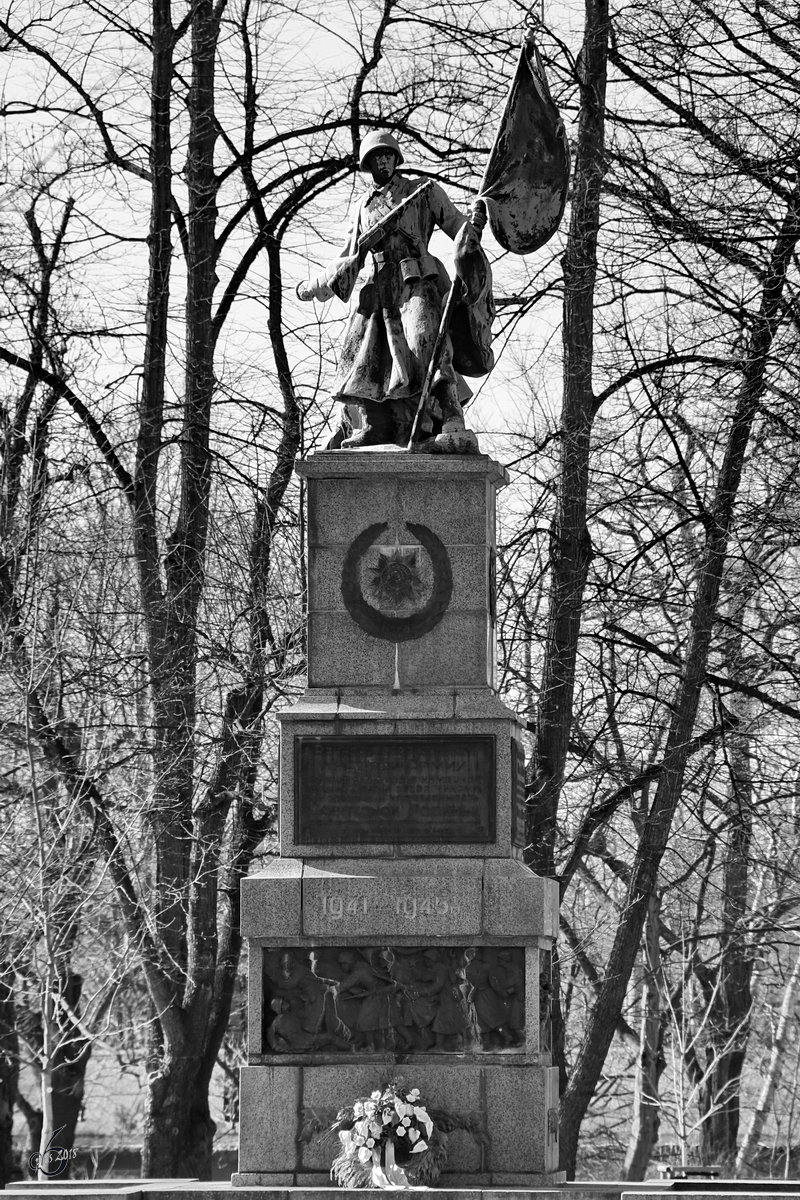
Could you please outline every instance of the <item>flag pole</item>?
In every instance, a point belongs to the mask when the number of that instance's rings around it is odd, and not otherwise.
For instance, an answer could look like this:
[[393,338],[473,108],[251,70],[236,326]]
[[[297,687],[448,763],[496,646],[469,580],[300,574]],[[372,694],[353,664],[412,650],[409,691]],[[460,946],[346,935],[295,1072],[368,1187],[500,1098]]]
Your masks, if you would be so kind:
[[461,281],[456,275],[449,290],[442,314],[439,327],[411,429],[407,446],[407,450],[411,450],[414,444],[423,412],[431,392],[435,375],[438,369],[449,327],[451,317],[455,304],[461,293]]
[[[434,379],[440,363],[454,308],[463,293],[463,283],[456,273],[449,290],[442,313],[439,327],[420,396],[406,449],[411,451],[415,442],[424,410],[430,396]],[[470,207],[470,224],[479,204],[483,207],[484,217],[487,210],[480,189]],[[473,225],[479,241],[482,233],[483,223],[479,229]]]

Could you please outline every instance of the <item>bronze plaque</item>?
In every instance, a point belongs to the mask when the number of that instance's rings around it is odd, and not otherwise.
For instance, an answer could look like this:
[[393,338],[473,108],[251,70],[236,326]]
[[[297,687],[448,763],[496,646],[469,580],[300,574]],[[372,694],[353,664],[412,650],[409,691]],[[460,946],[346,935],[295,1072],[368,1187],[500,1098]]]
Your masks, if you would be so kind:
[[489,843],[495,839],[495,739],[490,736],[454,736],[299,737],[295,738],[295,839],[298,844]]

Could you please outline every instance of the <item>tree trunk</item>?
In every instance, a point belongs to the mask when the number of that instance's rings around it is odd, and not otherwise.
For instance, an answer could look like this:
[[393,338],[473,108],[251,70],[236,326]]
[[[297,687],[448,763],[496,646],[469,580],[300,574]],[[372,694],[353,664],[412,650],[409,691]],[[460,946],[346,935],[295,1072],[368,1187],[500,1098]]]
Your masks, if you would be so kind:
[[[753,771],[751,746],[756,719],[756,707],[754,699],[734,694],[728,701],[737,724],[726,741],[729,781],[723,809],[725,821],[718,964],[713,974],[714,986],[709,990],[710,975],[706,967],[698,977],[708,998],[706,1064],[699,1089],[700,1155],[702,1163],[720,1165],[727,1174],[732,1174],[736,1158],[740,1113],[741,1078],[749,1036],[753,962],[748,921],[750,915],[749,888],[753,825]],[[749,626],[749,610],[757,590],[762,547],[756,546],[747,560],[748,566],[731,577],[729,627],[733,631],[724,649],[732,676],[746,675],[752,661],[745,648],[742,630]]]
[[0,962],[0,1187],[4,1187],[19,1175],[14,1153],[12,1139],[13,1115],[19,1069],[19,1049],[14,999],[11,983],[12,977],[8,963]]
[[800,984],[800,952],[798,952],[792,972],[786,984],[781,1004],[778,1024],[768,1064],[750,1125],[737,1154],[735,1166],[736,1174],[740,1175],[749,1164],[757,1149],[763,1129],[772,1107],[774,1095],[781,1079],[786,1059],[791,1029],[795,1025],[794,1013],[796,993]]
[[28,1143],[24,1161],[29,1174],[34,1177],[37,1173],[31,1166],[32,1156],[38,1153],[41,1141],[41,1134],[43,1119],[41,1110],[28,1103],[21,1094],[17,1096],[17,1104],[25,1119],[28,1133]]
[[39,1073],[39,1086],[42,1120],[40,1134],[37,1176],[40,1182],[47,1181],[51,1168],[57,1165],[51,1161],[51,1156],[55,1151],[53,1144],[55,1139],[56,1127],[54,1123],[52,1069],[57,1031],[55,1026],[53,997],[55,977],[52,969],[48,971],[45,987],[44,999],[41,1007],[42,1027],[42,1039],[41,1062]]
[[607,965],[603,988],[594,1005],[561,1108],[561,1139],[562,1165],[573,1178],[581,1123],[594,1094],[623,1004],[647,911],[680,797],[715,622],[734,509],[752,426],[763,391],[768,355],[782,315],[782,298],[787,270],[800,236],[800,189],[792,194],[765,276],[760,309],[756,317],[743,369],[743,381],[731,423],[713,507],[704,514],[707,534],[696,587],[680,682],[671,707],[672,715],[656,796],[639,838],[628,892]]
[[[550,585],[548,622],[531,767],[531,784],[526,790],[526,862],[540,875],[553,876],[555,869],[556,822],[571,732],[575,674],[583,595],[591,558],[591,543],[586,524],[590,444],[595,399],[592,385],[594,290],[596,277],[601,187],[604,170],[604,131],[608,17],[608,0],[586,0],[578,142],[567,249],[564,259],[565,290],[563,312],[564,389],[561,420],[560,466],[556,508],[550,530]],[[559,964],[555,960],[553,1008],[554,1060],[559,1069],[560,1089],[565,1086],[564,1025],[560,1012]]]
[[[68,1150],[74,1146],[77,1124],[81,1115],[85,1085],[85,1078],[92,1051],[92,1042],[84,1036],[68,1013],[57,1011],[56,1016],[59,1043],[54,1052],[50,1076],[52,1090],[52,1118],[54,1130],[59,1131],[55,1141],[59,1147]],[[72,1012],[77,1014],[83,987],[83,978],[72,971],[62,984],[64,997]],[[69,1179],[71,1160],[67,1157],[63,1171],[58,1174],[59,1179]]]
[[621,1178],[628,1180],[642,1180],[658,1139],[661,1111],[659,1092],[659,1082],[666,1065],[663,1053],[664,1024],[662,1010],[662,980],[659,931],[660,915],[660,900],[654,893],[649,902],[644,934],[644,984],[642,1000],[641,1049],[635,1082],[631,1135]]
[[215,1128],[209,1109],[207,1075],[196,1055],[188,1054],[170,1062],[160,1073],[157,1080],[151,1085],[148,1098],[147,1129],[143,1147],[142,1177],[190,1177],[209,1179]]
[[[166,543],[164,604],[149,613],[148,630],[155,731],[154,770],[156,782],[149,817],[154,836],[156,859],[156,919],[168,955],[175,1008],[173,1019],[161,1022],[161,1060],[150,1075],[143,1161],[144,1173],[166,1176],[185,1174],[210,1178],[213,1125],[202,1089],[212,1016],[217,948],[217,912],[213,870],[201,869],[193,887],[193,815],[196,706],[197,619],[204,581],[210,483],[209,437],[214,384],[212,303],[216,284],[215,228],[217,215],[214,152],[217,133],[214,111],[214,72],[219,19],[211,0],[197,0],[191,14],[192,78],[188,100],[189,130],[186,176],[188,195],[185,393],[180,464],[180,500],[176,523]],[[154,7],[161,25],[169,25],[169,7],[159,0]],[[165,202],[154,181],[153,210]],[[171,66],[163,62],[160,69],[165,76]],[[154,105],[160,101],[154,85]]]
[[560,466],[556,508],[550,531],[550,586],[548,623],[532,760],[532,783],[527,798],[526,862],[540,875],[552,876],[555,869],[555,842],[557,814],[571,732],[575,673],[583,594],[591,558],[591,544],[586,524],[590,442],[595,400],[592,384],[594,299],[602,180],[604,171],[604,129],[607,51],[609,25],[607,0],[586,0],[585,34],[581,57],[581,103],[569,233],[564,262],[564,296],[563,313],[564,387],[560,434]]
[[[752,778],[748,732],[734,732],[730,738],[731,784],[727,813],[730,824],[726,847],[723,875],[721,953],[709,1020],[711,1043],[707,1056],[710,1060],[700,1097],[700,1109],[703,1119],[700,1129],[700,1156],[703,1163],[721,1165],[728,1174],[735,1165],[739,1129],[741,1076],[748,1042],[751,1005],[751,980],[753,964],[747,932],[749,867],[752,836]],[[743,724],[751,715],[752,703],[741,712]]]

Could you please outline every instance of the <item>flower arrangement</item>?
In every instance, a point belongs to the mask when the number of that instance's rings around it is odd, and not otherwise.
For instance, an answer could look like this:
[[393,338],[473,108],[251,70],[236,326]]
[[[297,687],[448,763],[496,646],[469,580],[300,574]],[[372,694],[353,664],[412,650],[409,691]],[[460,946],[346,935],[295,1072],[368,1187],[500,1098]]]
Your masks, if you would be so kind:
[[446,1159],[446,1138],[437,1128],[417,1088],[407,1089],[399,1079],[340,1110],[329,1132],[338,1135],[342,1147],[331,1168],[331,1178],[341,1187],[369,1187],[398,1188],[430,1185],[436,1181]]

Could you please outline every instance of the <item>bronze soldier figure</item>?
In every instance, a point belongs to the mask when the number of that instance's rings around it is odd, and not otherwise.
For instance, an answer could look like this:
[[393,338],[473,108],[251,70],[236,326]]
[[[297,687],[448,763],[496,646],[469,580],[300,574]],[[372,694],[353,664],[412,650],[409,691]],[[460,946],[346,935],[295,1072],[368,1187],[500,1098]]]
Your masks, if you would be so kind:
[[[407,445],[424,388],[426,397],[415,434],[421,442],[432,441],[431,450],[462,453],[477,453],[477,439],[465,426],[461,406],[472,396],[463,375],[485,375],[493,364],[490,329],[494,313],[489,265],[479,243],[486,217],[483,205],[476,205],[469,221],[452,203],[438,183],[397,172],[404,159],[398,141],[388,132],[369,133],[361,145],[360,165],[372,184],[353,206],[346,240],[339,257],[321,276],[297,287],[300,299],[350,298],[350,311],[332,394],[345,405],[346,420],[330,448],[354,449],[388,443]],[[442,263],[427,250],[436,227],[455,240],[456,291],[450,305],[446,327],[441,329],[443,310],[452,286]]]

